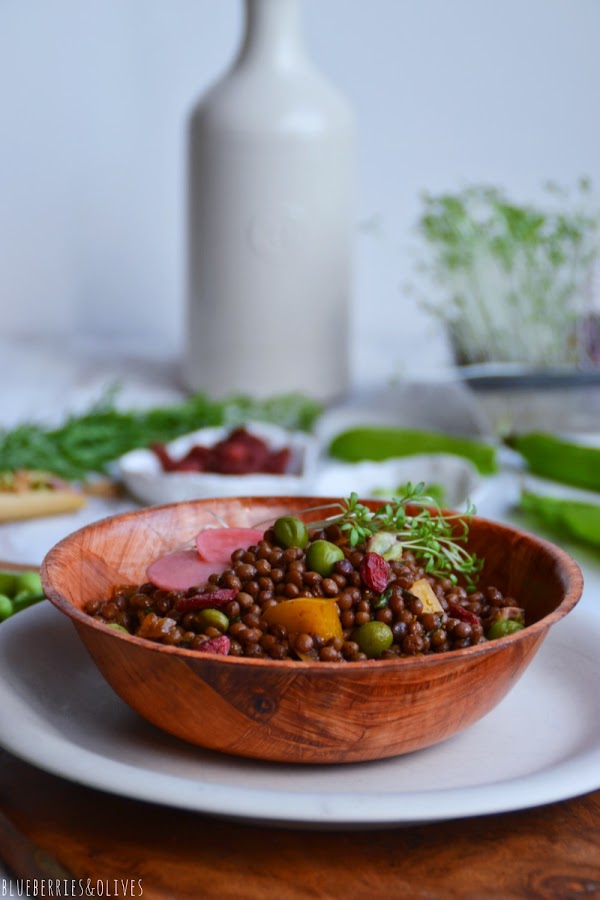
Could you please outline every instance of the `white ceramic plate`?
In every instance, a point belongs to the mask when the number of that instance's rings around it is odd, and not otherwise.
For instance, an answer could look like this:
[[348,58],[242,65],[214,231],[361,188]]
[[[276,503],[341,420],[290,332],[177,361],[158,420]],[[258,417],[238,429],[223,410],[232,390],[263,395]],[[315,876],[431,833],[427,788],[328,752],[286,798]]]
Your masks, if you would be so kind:
[[467,731],[435,747],[390,760],[344,766],[292,766],[256,762],[217,754],[189,745],[155,729],[130,710],[102,679],[67,619],[47,604],[26,610],[0,626],[0,743],[8,750],[39,767],[85,785],[145,801],[266,824],[306,827],[361,827],[408,824],[524,809],[586,793],[600,787],[600,718],[598,686],[600,679],[600,617],[589,622],[576,611],[554,628],[521,681],[492,713]]
[[[277,426],[263,423],[248,423],[246,427],[249,432],[263,439],[274,450],[291,447],[291,472],[283,475],[253,474],[235,476],[206,472],[165,472],[155,454],[151,450],[140,449],[129,452],[119,459],[116,464],[117,473],[133,496],[144,503],[156,505],[209,497],[291,495],[310,493],[316,465],[317,443],[313,437],[300,432],[291,432]],[[195,445],[211,446],[225,437],[232,430],[223,426],[202,429],[180,437],[166,445],[168,450],[177,460]]]

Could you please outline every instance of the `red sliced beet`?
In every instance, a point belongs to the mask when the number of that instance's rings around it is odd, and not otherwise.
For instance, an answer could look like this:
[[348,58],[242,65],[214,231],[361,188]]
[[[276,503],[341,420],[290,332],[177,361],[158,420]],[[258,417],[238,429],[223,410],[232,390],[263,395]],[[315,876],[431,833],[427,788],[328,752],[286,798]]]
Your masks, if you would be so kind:
[[237,596],[238,591],[234,589],[219,589],[212,592],[204,592],[196,594],[191,597],[183,598],[177,601],[175,605],[175,609],[180,612],[186,612],[209,608],[218,608],[227,604]]
[[200,559],[195,549],[189,550],[175,551],[159,558],[150,564],[146,570],[146,577],[151,583],[164,590],[181,590],[186,591],[193,587],[202,587],[207,584],[209,575],[223,572],[227,565]]
[[263,531],[241,528],[215,528],[204,530],[198,533],[195,540],[197,552],[204,561],[216,564],[222,564],[225,568],[231,564],[231,555],[236,549],[249,547],[256,544],[263,539]]

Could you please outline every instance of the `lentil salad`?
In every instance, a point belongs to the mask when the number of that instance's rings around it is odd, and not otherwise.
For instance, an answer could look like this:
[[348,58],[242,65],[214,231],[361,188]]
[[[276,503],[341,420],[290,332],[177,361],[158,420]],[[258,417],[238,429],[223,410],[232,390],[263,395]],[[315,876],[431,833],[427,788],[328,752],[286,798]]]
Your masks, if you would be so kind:
[[[492,585],[478,585],[482,562],[465,550],[470,514],[443,514],[424,493],[423,485],[418,485],[398,501],[371,512],[354,496],[340,503],[340,514],[307,525],[297,517],[283,516],[264,530],[210,528],[197,535],[196,549],[172,553],[158,561],[163,578],[149,578],[144,584],[116,586],[110,599],[96,598],[87,602],[85,612],[111,627],[162,644],[238,657],[333,662],[350,662],[437,654],[472,646],[519,630],[525,625],[524,612],[516,600]],[[177,579],[181,554],[197,555],[203,582],[194,583],[194,568],[185,583]],[[150,565],[147,576],[157,570]]]

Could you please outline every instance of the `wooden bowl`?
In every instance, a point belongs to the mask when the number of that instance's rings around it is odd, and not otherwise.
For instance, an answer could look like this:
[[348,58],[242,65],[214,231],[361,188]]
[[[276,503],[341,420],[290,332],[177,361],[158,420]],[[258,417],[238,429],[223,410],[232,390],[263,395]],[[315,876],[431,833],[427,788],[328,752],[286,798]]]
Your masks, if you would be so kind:
[[150,723],[188,742],[230,754],[289,763],[341,763],[390,757],[435,744],[470,726],[495,707],[523,673],[551,627],[574,607],[582,592],[582,576],[577,564],[561,549],[532,535],[476,517],[470,529],[470,549],[486,559],[481,584],[491,583],[518,600],[531,624],[516,634],[473,647],[430,656],[352,663],[316,663],[216,656],[153,643],[109,629],[82,611],[90,598],[107,598],[114,585],[144,582],[147,563],[171,550],[189,543],[201,528],[215,523],[214,513],[230,525],[249,527],[326,502],[323,498],[279,497],[202,500],[145,509],[106,519],[78,530],[57,544],[47,555],[42,566],[42,579],[47,598],[70,619],[103,675],[120,697]]

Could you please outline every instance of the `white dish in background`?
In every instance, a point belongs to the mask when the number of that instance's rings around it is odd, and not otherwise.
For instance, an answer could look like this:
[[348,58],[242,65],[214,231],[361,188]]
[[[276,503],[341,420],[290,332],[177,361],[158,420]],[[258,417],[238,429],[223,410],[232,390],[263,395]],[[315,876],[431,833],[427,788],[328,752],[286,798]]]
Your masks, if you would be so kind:
[[[261,438],[275,451],[288,447],[292,450],[290,473],[279,475],[261,474],[229,475],[207,472],[165,472],[155,454],[151,450],[142,449],[131,451],[119,459],[116,464],[117,472],[131,494],[145,504],[158,505],[208,497],[241,496],[297,495],[311,492],[313,484],[318,448],[315,438],[301,432],[292,432],[278,426],[264,423],[248,423],[245,427],[248,432]],[[166,445],[168,452],[177,460],[195,445],[211,446],[226,437],[233,429],[224,426],[207,428],[179,437]]]
[[174,807],[265,824],[326,828],[407,825],[524,809],[587,793],[600,787],[600,717],[598,713],[600,618],[579,615],[579,609],[553,629],[522,679],[488,716],[461,734],[431,748],[392,759],[368,763],[331,766],[289,766],[230,757],[189,745],[150,726],[121,701],[101,676],[66,618],[47,603],[18,614],[0,626],[0,742],[7,750],[49,772],[107,792]]
[[468,499],[473,500],[480,490],[482,481],[474,465],[461,457],[448,454],[419,454],[379,462],[339,463],[331,461],[324,462],[315,479],[315,486],[317,495],[348,497],[353,491],[363,498],[388,498],[394,495],[399,487],[409,482],[415,485],[423,481],[427,485],[440,486],[443,490],[442,504],[450,508],[462,506]]

